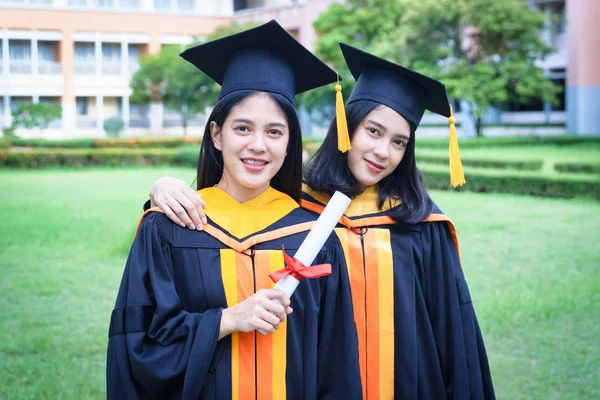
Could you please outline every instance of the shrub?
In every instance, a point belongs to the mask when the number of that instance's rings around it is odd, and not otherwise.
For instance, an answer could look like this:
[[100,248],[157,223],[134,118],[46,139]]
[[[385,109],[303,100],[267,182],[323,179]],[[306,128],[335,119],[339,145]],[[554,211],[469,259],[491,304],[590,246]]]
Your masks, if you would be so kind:
[[[545,177],[541,175],[537,177],[531,176],[500,176],[469,172],[467,178],[467,184],[451,190],[461,191],[506,193],[528,195],[544,197],[567,198],[583,197],[600,200],[600,181],[588,181],[569,179],[568,177],[561,179]],[[448,172],[430,170],[421,168],[428,189],[445,190],[450,189]]]
[[[525,161],[505,160],[492,160],[474,159],[462,158],[463,166],[500,169],[509,169],[529,171],[538,171],[542,169],[543,164],[542,160]],[[432,164],[449,165],[449,159],[446,157],[439,157],[425,156],[417,155],[417,164],[425,163]]]
[[[501,147],[508,146],[524,146],[547,145],[565,145],[588,144],[600,144],[600,137],[571,135],[564,135],[560,136],[530,136],[508,137],[478,137],[458,140],[461,148]],[[448,138],[434,139],[419,139],[417,134],[417,148],[448,148]]]
[[563,163],[558,163],[554,164],[554,169],[559,172],[570,173],[600,174],[600,163],[569,163],[565,162]]
[[106,166],[153,165],[176,165],[176,152],[172,151],[135,151],[124,149],[118,149],[109,151],[92,149],[83,151],[79,150],[70,150],[38,149],[40,150],[16,152],[0,152],[0,166],[12,168],[36,168],[69,167]]
[[119,137],[123,130],[125,126],[123,119],[119,117],[112,117],[104,121],[103,126],[104,130],[109,137]]

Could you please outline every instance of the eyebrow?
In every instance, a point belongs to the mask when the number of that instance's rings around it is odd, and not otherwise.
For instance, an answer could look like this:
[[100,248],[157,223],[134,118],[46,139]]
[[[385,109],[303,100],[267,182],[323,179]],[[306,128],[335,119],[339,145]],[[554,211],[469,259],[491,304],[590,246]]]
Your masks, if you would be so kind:
[[[370,119],[366,121],[368,122],[366,123],[370,123],[374,125],[383,130],[387,131],[387,129],[380,123],[374,120]],[[410,140],[410,136],[403,134],[396,134],[395,137],[400,137],[407,140]]]
[[[244,123],[252,125],[254,122],[248,119],[241,118],[237,118],[233,120],[232,123]],[[287,126],[285,123],[277,122],[272,122],[267,124],[267,125],[273,127],[278,127],[287,128]]]

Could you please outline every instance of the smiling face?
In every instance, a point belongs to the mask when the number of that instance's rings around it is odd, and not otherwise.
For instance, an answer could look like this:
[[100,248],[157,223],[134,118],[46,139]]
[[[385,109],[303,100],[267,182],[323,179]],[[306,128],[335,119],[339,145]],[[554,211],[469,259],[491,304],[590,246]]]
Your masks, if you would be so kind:
[[361,185],[368,187],[375,185],[393,172],[400,163],[404,155],[406,147],[409,141],[411,131],[409,123],[399,114],[387,106],[379,105],[361,121],[353,135],[351,143],[352,147],[348,154],[348,165],[352,174]]
[[284,113],[275,101],[267,93],[260,92],[249,96],[232,108],[229,114],[220,128],[213,120],[210,125],[211,135],[215,148],[222,152],[223,160],[223,174],[218,186],[229,194],[239,202],[244,202],[258,196],[268,188],[271,180],[281,168],[285,159],[290,138],[288,122]]

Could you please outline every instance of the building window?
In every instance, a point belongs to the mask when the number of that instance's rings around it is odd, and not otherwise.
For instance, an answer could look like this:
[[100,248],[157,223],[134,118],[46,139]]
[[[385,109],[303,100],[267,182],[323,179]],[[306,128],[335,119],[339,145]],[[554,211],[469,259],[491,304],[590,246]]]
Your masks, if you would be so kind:
[[31,74],[31,41],[27,40],[9,40],[9,51],[10,69],[10,73],[17,74]]
[[93,5],[97,7],[104,7],[102,8],[108,7],[112,7],[113,5],[113,0],[93,0]]
[[71,6],[86,6],[87,4],[87,0],[69,0],[68,4]]
[[86,97],[77,97],[76,99],[76,103],[77,115],[86,116],[88,115],[88,98]]
[[121,45],[117,43],[102,43],[102,68],[104,74],[121,74]]
[[88,42],[76,42],[75,44],[74,51],[75,61],[91,61],[95,59],[94,43]]
[[189,10],[193,10],[195,6],[195,0],[177,0],[177,9],[181,11]]
[[154,0],[154,5],[155,9],[169,9],[171,4],[171,1],[169,0]]
[[54,0],[29,0],[29,4],[48,5],[52,5],[53,1]]
[[76,74],[93,74],[96,72],[95,55],[95,47],[94,43],[88,42],[76,42],[74,48],[74,56],[75,60],[74,65],[74,70]]
[[119,6],[122,8],[138,8],[139,6],[139,0],[119,0]]

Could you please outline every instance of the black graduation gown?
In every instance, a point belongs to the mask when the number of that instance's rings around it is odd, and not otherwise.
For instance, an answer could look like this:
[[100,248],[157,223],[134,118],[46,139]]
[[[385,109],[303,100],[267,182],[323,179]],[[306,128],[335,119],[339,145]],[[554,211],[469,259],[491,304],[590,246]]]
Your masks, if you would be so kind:
[[[290,301],[294,311],[275,334],[264,336],[257,332],[231,334],[218,341],[221,313],[226,306],[239,303],[259,289],[273,287],[268,274],[284,267],[281,246],[293,256],[316,219],[314,215],[298,207],[280,210],[284,215],[266,228],[239,239],[214,222],[213,217],[218,216],[229,228],[244,211],[258,226],[280,199],[273,189],[269,189],[272,198],[245,211],[243,207],[231,212],[221,198],[202,192],[209,205],[207,212],[210,224],[202,231],[194,231],[179,227],[160,212],[150,212],[142,219],[127,262],[111,320],[107,358],[107,398],[112,399],[324,399],[361,398],[361,390],[356,331],[354,326],[348,276],[340,243],[332,234],[314,262],[332,264],[332,274],[326,277],[302,280]],[[219,189],[211,188],[212,194]]]
[[[493,399],[495,396],[484,343],[460,262],[456,232],[452,223],[437,207],[425,221],[411,226],[397,224],[377,207],[378,192],[368,190],[353,200],[336,231],[343,245],[349,271],[357,329],[359,337],[359,354],[364,399]],[[330,197],[325,194],[314,192],[305,186],[301,206],[319,213]]]

